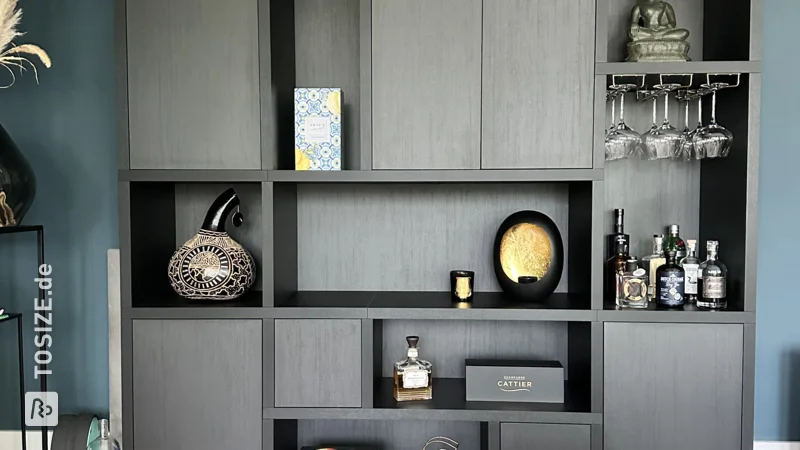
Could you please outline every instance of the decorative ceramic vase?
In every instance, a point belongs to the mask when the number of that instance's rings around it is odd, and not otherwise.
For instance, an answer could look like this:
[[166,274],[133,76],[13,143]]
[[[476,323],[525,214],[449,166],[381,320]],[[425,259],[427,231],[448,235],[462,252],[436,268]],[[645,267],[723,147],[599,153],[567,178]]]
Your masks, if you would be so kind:
[[540,301],[550,296],[556,288],[562,276],[564,255],[562,237],[555,223],[547,215],[534,211],[520,211],[509,216],[501,225],[497,232],[494,247],[494,264],[495,274],[503,291],[518,300],[529,301]]
[[33,202],[36,191],[36,181],[34,172],[28,161],[18,148],[6,130],[0,124],[0,227],[5,227],[19,225]]
[[[169,264],[168,273],[173,289],[180,295],[189,299],[204,300],[233,300],[249,290],[255,281],[255,263],[251,255],[237,242],[231,238],[225,230],[225,223],[230,213],[239,205],[240,201],[234,189],[228,189],[217,198],[210,207],[200,230],[174,253]],[[238,227],[243,221],[242,214],[238,212],[233,215],[233,224]]]

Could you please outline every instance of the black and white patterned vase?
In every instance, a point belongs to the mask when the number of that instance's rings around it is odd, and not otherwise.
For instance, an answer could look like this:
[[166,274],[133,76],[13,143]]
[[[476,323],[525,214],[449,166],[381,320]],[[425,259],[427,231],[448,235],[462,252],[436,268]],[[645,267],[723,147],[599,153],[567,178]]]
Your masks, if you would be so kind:
[[[252,286],[255,280],[256,269],[254,260],[247,250],[229,236],[225,229],[225,222],[232,211],[239,205],[240,201],[234,189],[228,189],[217,198],[209,209],[201,229],[174,253],[169,264],[168,273],[173,289],[182,297],[198,300],[233,300],[247,292]],[[240,212],[236,212],[233,217],[233,224],[238,227],[244,221]]]

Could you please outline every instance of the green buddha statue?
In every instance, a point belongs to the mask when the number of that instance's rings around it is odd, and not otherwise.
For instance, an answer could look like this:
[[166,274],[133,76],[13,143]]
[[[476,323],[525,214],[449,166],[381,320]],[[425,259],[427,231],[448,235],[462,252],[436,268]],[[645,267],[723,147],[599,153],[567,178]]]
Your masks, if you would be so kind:
[[639,0],[632,10],[629,36],[631,40],[628,45],[628,61],[686,61],[690,60],[688,53],[690,46],[686,40],[690,34],[688,30],[677,28],[676,16],[673,7],[665,1],[657,0]]

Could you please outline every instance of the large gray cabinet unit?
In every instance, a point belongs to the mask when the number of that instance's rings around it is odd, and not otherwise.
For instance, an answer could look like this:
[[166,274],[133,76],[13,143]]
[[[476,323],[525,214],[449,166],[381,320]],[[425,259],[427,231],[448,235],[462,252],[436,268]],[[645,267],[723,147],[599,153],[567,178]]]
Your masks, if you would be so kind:
[[[719,0],[673,0],[679,26],[691,30],[692,62],[623,63],[626,26],[634,0],[238,0],[117,0],[119,119],[119,184],[122,307],[123,443],[127,450],[296,450],[302,446],[365,445],[388,450],[417,450],[433,436],[448,436],[461,443],[460,450],[630,450],[653,449],[752,450],[760,68],[760,0],[725,1],[735,14],[718,17]],[[668,73],[693,74],[697,86],[710,74],[739,73],[740,86],[719,92],[717,120],[736,135],[730,157],[718,161],[604,161],[604,136],[613,116],[605,94],[615,74],[645,74],[648,87]],[[631,254],[648,255],[650,237],[670,223],[680,223],[683,238],[720,241],[722,258],[729,266],[728,310],[618,310],[603,293],[604,236],[612,230],[610,210],[626,208],[626,230],[632,237]],[[246,223],[228,232],[254,254],[259,279],[252,291],[232,302],[189,302],[175,296],[166,277],[166,264],[176,247],[194,234],[214,197],[228,187],[237,189]],[[545,212],[558,224],[565,248],[564,274],[555,294],[540,305],[513,303],[503,295],[492,271],[492,246],[497,228],[510,213],[530,209]],[[487,403],[465,402],[466,358],[559,360],[565,368],[564,404]],[[293,87],[342,87],[343,91],[343,171],[294,172]],[[434,363],[433,401],[401,404],[393,400],[392,366],[405,354],[405,335],[420,335],[421,356]],[[475,269],[477,290],[472,308],[454,308],[449,299],[449,270]],[[651,125],[651,103],[637,103],[631,93],[626,102],[626,122],[641,133]]]

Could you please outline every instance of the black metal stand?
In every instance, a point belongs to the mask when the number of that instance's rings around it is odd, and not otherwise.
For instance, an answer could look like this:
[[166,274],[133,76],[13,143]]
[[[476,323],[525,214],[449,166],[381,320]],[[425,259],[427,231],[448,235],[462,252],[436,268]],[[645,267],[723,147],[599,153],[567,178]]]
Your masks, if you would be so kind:
[[[33,225],[29,226],[22,226],[0,227],[0,235],[30,232],[37,232],[38,262],[36,274],[38,278],[38,267],[42,266],[45,262],[44,253],[44,231],[42,225]],[[11,320],[11,317],[15,317],[18,321],[19,339],[19,346],[20,382],[22,409],[22,422],[21,426],[23,434],[22,442],[23,444],[23,450],[26,450],[26,442],[27,438],[25,420],[25,410],[24,399],[25,395],[24,380],[23,356],[22,352],[23,344],[22,325],[21,314],[17,314],[10,316],[2,321]],[[42,450],[48,450],[48,427],[42,427]],[[40,388],[41,392],[47,392],[47,376],[43,373],[40,377]],[[39,299],[45,299],[45,294],[44,289],[39,288]],[[40,370],[45,370],[46,366],[43,364],[39,364]],[[45,332],[38,332],[37,335],[42,336]]]
[[0,319],[0,324],[17,320],[18,336],[18,353],[20,401],[20,413],[22,440],[22,450],[27,450],[26,440],[27,432],[25,418],[26,414],[25,409],[24,364],[23,349],[22,316],[22,314],[9,314],[7,318]]

